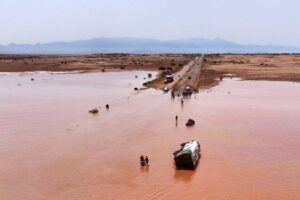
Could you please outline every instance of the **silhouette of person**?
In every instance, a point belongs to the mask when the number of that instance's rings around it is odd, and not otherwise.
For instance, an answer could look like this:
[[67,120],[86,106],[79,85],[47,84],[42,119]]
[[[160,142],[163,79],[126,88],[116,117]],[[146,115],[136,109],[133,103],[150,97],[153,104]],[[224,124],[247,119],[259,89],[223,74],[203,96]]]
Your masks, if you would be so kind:
[[143,167],[145,164],[145,160],[143,155],[141,155],[140,158],[140,163]]
[[148,165],[149,165],[149,159],[146,155],[145,160],[145,164]]

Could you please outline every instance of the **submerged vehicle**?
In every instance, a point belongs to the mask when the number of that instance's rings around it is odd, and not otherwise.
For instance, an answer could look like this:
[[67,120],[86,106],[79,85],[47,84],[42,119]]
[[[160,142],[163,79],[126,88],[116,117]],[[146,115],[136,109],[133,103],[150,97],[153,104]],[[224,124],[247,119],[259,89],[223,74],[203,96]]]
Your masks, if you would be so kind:
[[195,169],[201,156],[200,151],[200,145],[198,141],[192,140],[193,141],[181,144],[181,149],[174,152],[174,158],[177,169]]

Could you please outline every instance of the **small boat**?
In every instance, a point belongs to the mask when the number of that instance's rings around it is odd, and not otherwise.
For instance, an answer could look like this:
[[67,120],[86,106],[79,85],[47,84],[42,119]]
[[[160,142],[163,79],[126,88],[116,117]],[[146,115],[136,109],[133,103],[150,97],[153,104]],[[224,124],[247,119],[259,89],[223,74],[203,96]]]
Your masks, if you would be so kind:
[[201,156],[200,151],[200,145],[198,141],[192,140],[193,141],[181,144],[181,149],[174,152],[174,158],[177,169],[195,169]]

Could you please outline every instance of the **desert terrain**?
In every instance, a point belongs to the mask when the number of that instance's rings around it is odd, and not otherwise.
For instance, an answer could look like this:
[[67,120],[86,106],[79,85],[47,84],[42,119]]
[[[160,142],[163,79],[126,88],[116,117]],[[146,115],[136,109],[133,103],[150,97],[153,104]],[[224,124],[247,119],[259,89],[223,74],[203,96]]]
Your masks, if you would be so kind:
[[[243,80],[257,80],[300,82],[300,55],[296,54],[285,54],[287,55],[271,54],[241,55],[230,54],[218,55],[174,55],[170,54],[154,55],[109,54],[99,54],[95,55],[72,55],[66,56],[26,55],[0,55],[0,72],[28,72],[39,71],[62,72],[96,72],[136,70],[150,70],[159,72],[155,80],[145,81],[144,86],[158,89],[162,89],[166,87],[170,89],[179,90],[184,87],[189,86],[195,90],[202,89],[208,89],[218,85],[223,78],[228,77],[237,77]],[[172,74],[174,77],[174,82],[167,84],[163,83],[166,74]]]
[[[39,71],[62,72],[69,72],[73,71],[82,72],[98,72],[136,70],[150,70],[159,72],[155,80],[145,81],[144,86],[160,89],[167,87],[170,89],[178,90],[184,87],[189,86],[195,90],[202,89],[208,89],[218,85],[223,78],[228,77],[237,77],[243,80],[257,80],[280,81],[300,82],[300,55],[296,54],[288,54],[284,55],[276,54],[237,55],[233,54],[215,55],[174,55],[170,54],[154,55],[109,54],[95,54],[97,55],[50,56],[42,55],[38,56],[28,55],[4,55],[0,56],[0,72],[28,72]],[[174,82],[166,84],[163,82],[166,74],[172,74],[174,77]]]
[[94,55],[56,55],[7,55],[0,55],[0,72],[21,72],[44,71],[76,71],[87,72],[104,71],[137,70],[168,70],[173,71],[177,70],[191,60],[194,57],[186,55],[140,55],[118,54],[96,54]]
[[199,88],[208,88],[217,85],[225,77],[237,77],[243,80],[258,80],[277,81],[281,81],[300,82],[300,55],[296,54],[277,55],[267,54],[258,54],[256,55],[209,55],[205,56],[204,67],[203,65],[202,69],[199,82]]

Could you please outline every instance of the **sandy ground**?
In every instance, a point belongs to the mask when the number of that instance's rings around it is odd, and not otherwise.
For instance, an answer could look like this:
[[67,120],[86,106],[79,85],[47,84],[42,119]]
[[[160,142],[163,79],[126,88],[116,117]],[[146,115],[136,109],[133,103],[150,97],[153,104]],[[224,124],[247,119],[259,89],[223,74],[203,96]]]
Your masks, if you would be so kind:
[[193,56],[181,55],[138,55],[116,54],[105,54],[101,55],[89,55],[67,56],[34,56],[0,55],[0,72],[13,72],[36,71],[72,71],[76,70],[89,71],[99,71],[106,70],[104,71],[119,70],[163,70],[176,71],[191,60]]
[[218,84],[223,77],[228,76],[235,76],[240,78],[243,80],[258,80],[279,81],[283,81],[300,82],[300,55],[206,55],[204,65],[201,72],[200,79],[200,88],[209,88]]
[[[219,84],[224,77],[238,77],[244,80],[260,80],[300,82],[300,55],[273,55],[269,54],[263,55],[205,55],[203,64],[199,60],[200,56],[192,55],[140,55],[118,54],[105,54],[101,55],[58,56],[27,56],[5,55],[0,56],[0,72],[48,71],[72,71],[77,70],[83,72],[108,71],[137,70],[148,70],[159,71],[157,78],[150,82],[146,82],[144,86],[160,89],[167,87],[170,89],[178,89],[189,86],[196,90],[199,89],[206,89],[211,88]],[[174,74],[174,82],[167,84],[162,83],[166,74]]]

